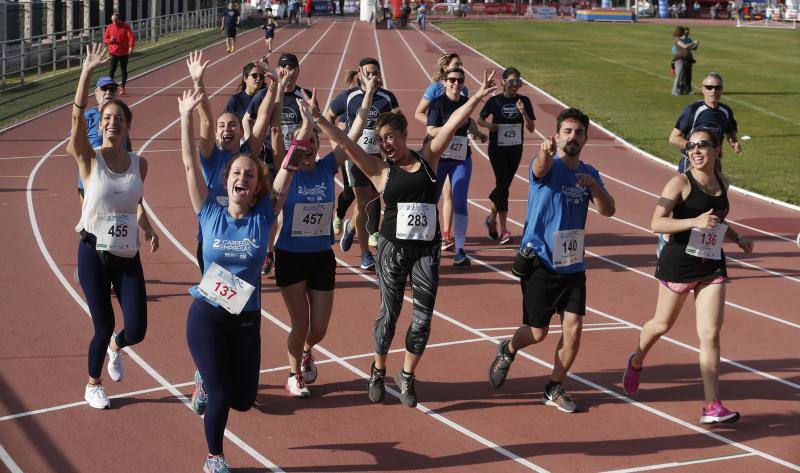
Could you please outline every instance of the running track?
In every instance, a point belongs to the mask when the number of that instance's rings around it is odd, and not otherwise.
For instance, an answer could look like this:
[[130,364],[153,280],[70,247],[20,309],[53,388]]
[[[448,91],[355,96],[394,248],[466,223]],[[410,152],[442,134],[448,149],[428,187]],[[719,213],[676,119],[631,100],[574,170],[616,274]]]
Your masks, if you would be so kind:
[[[709,428],[697,425],[702,396],[691,301],[671,333],[650,354],[637,400],[625,398],[620,383],[623,366],[655,304],[654,236],[647,231],[656,195],[672,173],[594,127],[583,158],[600,169],[618,208],[615,219],[589,215],[587,245],[589,307],[581,351],[566,384],[583,410],[571,416],[539,404],[559,332],[518,358],[503,389],[490,388],[485,374],[499,339],[509,336],[520,320],[520,292],[509,272],[514,248],[497,246],[485,237],[482,223],[493,178],[483,144],[474,153],[468,247],[474,264],[468,269],[452,269],[451,253],[445,254],[432,338],[418,373],[420,404],[416,410],[405,408],[391,394],[383,406],[370,405],[365,390],[378,297],[372,274],[356,270],[357,254],[340,254],[334,314],[328,335],[317,354],[321,374],[309,401],[289,399],[283,389],[286,373],[285,336],[289,317],[271,279],[263,286],[262,381],[256,407],[246,414],[231,412],[225,453],[236,471],[380,471],[427,470],[470,471],[641,471],[675,467],[677,471],[800,471],[800,361],[799,260],[794,238],[800,229],[798,212],[733,193],[731,217],[739,231],[756,239],[756,253],[747,256],[730,244],[727,320],[722,336],[721,392],[726,403],[744,413],[739,424]],[[107,380],[107,392],[114,397],[112,411],[93,411],[82,402],[91,325],[78,285],[73,280],[79,211],[73,160],[66,156],[63,138],[69,126],[69,108],[62,108],[0,133],[0,215],[7,230],[2,233],[2,340],[0,352],[0,470],[77,472],[134,471],[199,471],[205,454],[202,421],[185,406],[194,369],[185,341],[185,317],[191,299],[185,291],[199,279],[193,259],[196,228],[180,163],[176,96],[191,85],[182,60],[130,81],[128,103],[133,105],[132,144],[151,161],[145,196],[162,243],[158,254],[142,253],[150,298],[147,340],[128,351],[126,379],[120,385]],[[467,66],[469,88],[491,62],[438,30],[374,31],[365,24],[322,18],[309,29],[280,29],[275,50],[296,53],[302,59],[301,86],[317,87],[320,104],[341,89],[340,73],[366,55],[380,58],[388,88],[393,90],[410,118],[436,60],[443,50],[460,52]],[[242,64],[264,53],[260,32],[243,34],[238,52],[227,56],[219,44],[205,51],[212,63],[205,78],[214,110],[220,110],[237,83]],[[542,137],[529,135],[522,168],[511,192],[512,233],[520,235],[527,192],[525,167]],[[538,130],[551,135],[560,104],[529,86],[521,91],[533,98]],[[389,380],[402,361],[403,334],[399,329],[389,362]],[[424,127],[413,122],[410,137],[421,140]],[[411,306],[407,304],[399,325],[404,332]]]

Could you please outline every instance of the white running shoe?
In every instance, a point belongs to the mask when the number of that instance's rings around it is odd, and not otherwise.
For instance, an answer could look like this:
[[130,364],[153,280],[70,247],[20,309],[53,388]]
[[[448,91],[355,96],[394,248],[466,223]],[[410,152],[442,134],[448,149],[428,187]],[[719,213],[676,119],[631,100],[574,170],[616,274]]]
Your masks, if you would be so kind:
[[113,381],[118,382],[122,380],[125,371],[122,357],[122,353],[121,349],[115,352],[111,350],[107,367],[108,374]]
[[309,389],[307,388],[303,379],[303,373],[299,373],[289,377],[286,384],[286,389],[291,396],[300,398],[305,399],[310,398],[311,395]]
[[110,409],[110,401],[105,394],[104,387],[100,384],[97,385],[87,384],[84,398],[90,407],[97,409]]

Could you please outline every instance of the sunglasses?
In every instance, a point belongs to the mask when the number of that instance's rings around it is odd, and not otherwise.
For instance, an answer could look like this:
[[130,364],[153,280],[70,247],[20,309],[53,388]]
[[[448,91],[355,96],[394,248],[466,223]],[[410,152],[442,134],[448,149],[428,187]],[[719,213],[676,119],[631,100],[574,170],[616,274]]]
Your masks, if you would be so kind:
[[457,77],[459,78],[453,77],[447,77],[445,80],[450,83],[453,84],[457,82],[457,83],[462,84],[465,82],[465,78],[463,77]]
[[707,140],[702,140],[695,142],[688,141],[686,145],[685,149],[690,152],[696,149],[700,149],[702,150],[707,149],[711,149],[714,147],[713,143]]
[[522,79],[509,79],[506,81],[509,86],[513,87],[517,87],[522,85],[523,83]]
[[722,91],[723,87],[722,85],[713,85],[703,84],[703,87],[707,90],[709,90]]
[[256,73],[245,74],[248,76],[253,79],[262,79],[264,78],[264,74]]
[[100,88],[100,90],[104,92],[115,92],[118,88],[118,86],[116,85],[107,85]]

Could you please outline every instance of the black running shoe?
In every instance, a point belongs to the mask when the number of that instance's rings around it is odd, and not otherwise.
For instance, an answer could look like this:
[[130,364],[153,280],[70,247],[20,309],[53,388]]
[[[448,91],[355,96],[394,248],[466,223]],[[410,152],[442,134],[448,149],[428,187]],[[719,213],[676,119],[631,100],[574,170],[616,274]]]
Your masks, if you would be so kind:
[[511,364],[514,360],[514,355],[510,355],[506,354],[506,349],[510,343],[510,340],[505,340],[498,347],[496,356],[489,368],[488,375],[490,384],[494,387],[497,388],[501,387],[505,381]]
[[369,399],[374,403],[380,403],[384,399],[385,391],[384,379],[386,371],[385,369],[381,370],[376,369],[374,361],[371,366],[369,385],[368,383],[368,391]]
[[403,404],[408,407],[416,407],[417,403],[417,397],[415,389],[415,378],[414,374],[406,375],[401,368],[395,377],[395,381],[400,389],[400,399]]

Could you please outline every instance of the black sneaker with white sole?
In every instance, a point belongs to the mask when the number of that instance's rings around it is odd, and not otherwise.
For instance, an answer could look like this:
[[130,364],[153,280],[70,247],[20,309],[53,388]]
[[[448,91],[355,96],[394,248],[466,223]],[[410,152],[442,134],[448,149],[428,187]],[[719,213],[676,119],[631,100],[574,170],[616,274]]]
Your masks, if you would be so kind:
[[370,373],[370,379],[368,385],[368,393],[370,401],[374,403],[379,403],[383,401],[385,394],[385,387],[384,378],[386,373],[385,369],[380,370],[375,367],[374,361],[372,362]]
[[488,375],[489,381],[492,386],[499,389],[504,383],[511,365],[514,360],[515,355],[509,353],[507,348],[510,344],[510,340],[505,340],[498,346],[495,359],[492,362],[489,368]]
[[401,368],[395,377],[395,381],[400,389],[400,399],[403,404],[408,407],[416,407],[417,403],[417,397],[415,387],[415,375],[405,373]]

